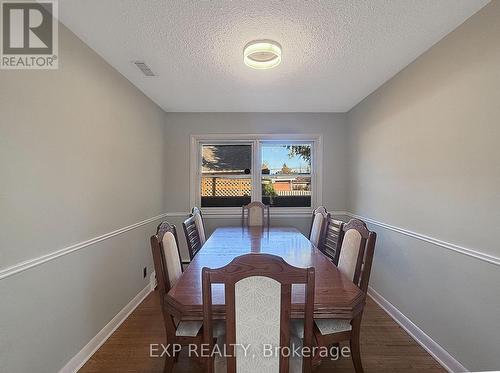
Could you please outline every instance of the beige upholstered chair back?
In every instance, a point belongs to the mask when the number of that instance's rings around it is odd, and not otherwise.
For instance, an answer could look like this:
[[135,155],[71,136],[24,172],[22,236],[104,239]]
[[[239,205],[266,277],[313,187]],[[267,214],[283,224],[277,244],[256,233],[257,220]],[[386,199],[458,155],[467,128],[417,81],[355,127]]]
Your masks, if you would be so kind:
[[198,232],[201,246],[202,244],[203,246],[206,241],[206,236],[205,227],[202,214],[200,209],[197,207],[193,207],[192,210],[191,214],[195,217],[195,222]]
[[325,207],[321,206],[313,210],[310,232],[309,236],[309,240],[318,248],[322,245],[324,238],[325,230],[329,215],[327,212]]
[[[291,294],[292,284],[305,284],[305,309],[304,346],[311,346],[314,302],[314,268],[303,269],[291,266],[279,257],[267,254],[247,254],[236,258],[227,266],[217,269],[203,268],[202,273],[203,290],[204,342],[212,346],[213,338],[211,289],[213,284],[221,283],[225,285],[226,316],[226,335],[225,346],[229,356],[236,355],[227,359],[227,373],[285,372],[293,360],[279,355],[268,357],[264,355],[264,346],[268,344],[276,348],[290,345],[290,330]],[[307,373],[311,371],[311,359],[305,358],[302,363]],[[250,346],[246,354],[242,348],[234,348],[235,344]],[[213,362],[208,363],[208,372],[213,372]]]
[[358,219],[352,219],[343,226],[343,236],[338,265],[338,269],[364,291],[366,292],[370,275],[376,237],[375,232],[369,231],[364,222]]
[[174,236],[171,232],[166,232],[162,240],[163,251],[169,277],[168,278],[170,286],[171,288],[176,284],[182,273],[182,269],[181,262],[179,256],[179,251],[178,246],[176,240]]
[[339,270],[343,273],[350,279],[354,282],[354,278],[356,271],[358,260],[362,250],[363,239],[360,233],[355,229],[350,229],[345,232],[341,248],[338,266]]
[[236,366],[236,372],[279,372],[279,356],[275,355],[267,358],[263,354],[263,346],[267,345],[274,346],[280,346],[281,284],[272,278],[261,276],[252,276],[239,280],[235,285],[235,308],[236,344],[250,346],[249,353],[244,356],[237,351]]
[[[162,222],[158,227],[156,236],[158,241],[161,256],[160,256],[158,265],[162,267],[162,271],[164,274],[165,286],[167,291],[176,284],[182,273],[182,266],[179,249],[176,228],[167,222]],[[157,266],[155,262],[155,271]]]
[[242,207],[242,225],[251,227],[255,226],[259,226],[263,227],[265,226],[269,226],[270,222],[269,217],[269,207],[258,201],[254,201],[249,204]]

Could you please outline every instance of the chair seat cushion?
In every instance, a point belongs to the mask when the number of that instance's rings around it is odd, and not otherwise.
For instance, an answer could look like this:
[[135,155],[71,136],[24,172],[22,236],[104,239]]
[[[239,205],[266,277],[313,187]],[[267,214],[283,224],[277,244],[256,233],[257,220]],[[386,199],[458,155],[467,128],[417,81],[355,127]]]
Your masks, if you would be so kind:
[[176,336],[184,336],[193,337],[197,336],[204,322],[200,321],[180,321],[176,329]]
[[[289,361],[289,372],[292,373],[302,373],[302,357],[295,354],[291,354]],[[302,339],[296,336],[292,335],[290,335],[290,343],[292,350],[299,345],[301,349],[303,345],[303,343]]]
[[[317,327],[323,336],[324,335],[338,333],[346,331],[351,331],[352,327],[349,319],[315,319],[314,321]],[[304,331],[304,325],[303,320],[298,319],[294,319],[291,323],[291,334],[296,336],[303,339]]]
[[226,332],[225,327],[226,325],[225,320],[214,320],[213,325],[213,337],[218,338],[225,336]]
[[[226,358],[217,354],[216,353],[214,360],[214,372],[217,373],[226,373],[227,371],[227,365]],[[225,334],[223,334],[217,337],[217,341],[216,343],[220,351],[224,351],[226,341],[226,337]],[[214,326],[214,332],[215,330],[215,324]]]
[[[176,331],[176,336],[182,336],[193,337],[197,336],[202,327],[203,323],[202,321],[180,321],[177,326]],[[225,320],[215,320],[213,324],[213,336],[217,338],[225,334]]]
[[325,335],[353,330],[351,325],[350,320],[344,319],[318,319],[314,320],[316,325],[322,334]]

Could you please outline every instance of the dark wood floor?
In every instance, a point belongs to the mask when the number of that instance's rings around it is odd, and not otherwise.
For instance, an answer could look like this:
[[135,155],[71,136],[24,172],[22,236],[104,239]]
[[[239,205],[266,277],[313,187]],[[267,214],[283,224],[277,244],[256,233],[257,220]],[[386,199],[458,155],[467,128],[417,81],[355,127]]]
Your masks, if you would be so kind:
[[[159,306],[159,298],[156,291],[147,297],[141,304],[82,368],[79,373],[139,372],[144,373],[163,372],[164,364],[164,358],[149,358],[150,343],[165,343],[165,338],[162,315]],[[377,305],[370,299],[368,299],[362,325],[361,342],[362,356],[365,372],[389,373],[394,372],[446,372],[435,360],[415,342]],[[342,358],[337,361],[326,360],[314,371],[319,373],[326,372],[354,372],[351,360],[347,358]],[[188,357],[181,355],[174,369],[174,373],[187,372],[202,372],[199,366],[191,361]]]

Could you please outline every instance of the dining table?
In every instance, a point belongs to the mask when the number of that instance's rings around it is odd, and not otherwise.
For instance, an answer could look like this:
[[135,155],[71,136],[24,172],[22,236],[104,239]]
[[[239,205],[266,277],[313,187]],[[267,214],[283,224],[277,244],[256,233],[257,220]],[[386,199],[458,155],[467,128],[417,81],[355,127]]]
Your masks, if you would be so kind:
[[[362,312],[365,302],[365,294],[348,278],[316,247],[298,230],[292,227],[243,227],[221,227],[216,229],[190,263],[174,286],[169,291],[166,298],[166,306],[172,314],[180,320],[203,320],[202,287],[202,278],[201,274],[204,267],[211,268],[218,268],[229,264],[234,258],[249,253],[265,253],[282,257],[285,261],[294,266],[303,268],[315,267],[314,318],[337,318],[352,319]],[[225,319],[224,284],[213,284],[212,289],[213,317],[219,319]],[[304,285],[297,284],[292,286],[292,318],[302,318],[304,313]]]

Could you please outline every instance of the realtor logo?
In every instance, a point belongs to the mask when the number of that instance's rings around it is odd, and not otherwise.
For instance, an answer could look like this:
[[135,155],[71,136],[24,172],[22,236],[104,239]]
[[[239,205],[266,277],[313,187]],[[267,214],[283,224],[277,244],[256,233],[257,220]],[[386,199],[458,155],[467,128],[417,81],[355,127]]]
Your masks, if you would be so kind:
[[4,0],[0,2],[1,8],[1,32],[0,69],[58,69],[58,39],[57,0],[29,1]]

